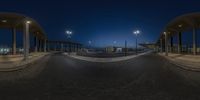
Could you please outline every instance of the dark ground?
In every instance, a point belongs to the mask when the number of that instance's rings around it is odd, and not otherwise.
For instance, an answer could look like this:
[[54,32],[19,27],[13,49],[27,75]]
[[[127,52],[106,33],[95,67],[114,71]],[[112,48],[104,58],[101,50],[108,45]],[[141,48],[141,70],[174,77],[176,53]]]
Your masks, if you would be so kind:
[[192,78],[200,75],[200,73],[196,72],[190,72],[180,69],[176,66],[169,63],[163,58],[159,56],[154,54],[150,54],[146,55],[126,61],[119,62],[115,63],[95,63],[77,60],[65,56],[61,54],[54,54],[50,56],[43,59],[37,63],[30,66],[26,69],[14,72],[6,73],[1,72],[0,75],[1,80],[0,83],[0,100],[200,100],[200,89],[198,81],[197,81]]

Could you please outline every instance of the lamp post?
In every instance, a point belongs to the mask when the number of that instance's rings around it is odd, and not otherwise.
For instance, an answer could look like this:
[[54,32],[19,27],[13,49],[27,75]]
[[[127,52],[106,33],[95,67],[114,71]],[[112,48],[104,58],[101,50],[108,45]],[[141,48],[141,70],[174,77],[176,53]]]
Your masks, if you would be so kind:
[[73,33],[74,32],[68,30],[65,32],[67,36],[67,38],[71,38],[71,36]]
[[24,37],[23,41],[24,49],[24,60],[27,61],[29,56],[29,49],[30,45],[29,34],[29,26],[31,23],[31,21],[27,20],[29,21],[25,21],[24,28]]
[[[70,40],[73,33],[72,31],[66,30],[65,32],[67,36],[68,40]],[[71,50],[71,45],[72,45],[70,41],[69,44],[68,51],[70,54]]]
[[138,42],[137,37],[140,33],[140,32],[141,31],[137,30],[132,33],[135,35],[136,35],[136,54],[137,56],[137,47],[138,43],[137,42]]

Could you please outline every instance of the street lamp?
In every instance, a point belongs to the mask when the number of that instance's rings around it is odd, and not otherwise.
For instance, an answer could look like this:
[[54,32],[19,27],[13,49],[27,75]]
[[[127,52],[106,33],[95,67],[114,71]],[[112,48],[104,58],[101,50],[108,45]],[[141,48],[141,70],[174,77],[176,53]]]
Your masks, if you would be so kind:
[[[73,32],[68,30],[65,31],[65,32],[67,36],[68,39],[70,39],[72,34],[73,34]],[[71,46],[72,44],[70,42],[68,49],[69,54],[72,50],[71,51]]]
[[136,56],[137,54],[137,45],[138,45],[137,41],[137,37],[141,32],[138,30],[137,30],[132,33],[135,35],[136,35]]
[[73,33],[74,32],[68,30],[65,32],[68,38],[71,38],[71,36]]
[[27,61],[29,54],[30,43],[29,32],[29,26],[31,23],[31,21],[27,20],[26,22],[25,20],[24,29],[24,37],[23,41],[24,49],[24,60]]

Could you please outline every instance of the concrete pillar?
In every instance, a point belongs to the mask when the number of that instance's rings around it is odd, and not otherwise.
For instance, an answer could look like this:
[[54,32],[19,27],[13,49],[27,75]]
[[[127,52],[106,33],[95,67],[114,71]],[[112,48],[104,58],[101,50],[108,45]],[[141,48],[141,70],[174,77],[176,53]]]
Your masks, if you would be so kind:
[[39,40],[39,52],[42,52],[42,40]]
[[165,36],[165,56],[168,56],[168,33],[166,33]]
[[12,31],[12,51],[13,55],[16,55],[16,28],[13,28]]
[[34,38],[34,42],[35,52],[38,52],[38,40],[36,36]]
[[29,54],[30,43],[29,36],[29,23],[27,22],[25,22],[24,27],[24,60],[28,60]]
[[180,31],[178,34],[178,53],[181,53],[182,51],[182,33]]
[[160,39],[160,52],[163,53],[163,41],[164,40]]
[[49,53],[50,49],[50,44],[51,43],[47,42],[47,50]]
[[44,49],[43,47],[44,51],[45,53],[47,49],[46,42],[46,38],[44,41]]
[[197,38],[196,34],[197,34],[196,28],[193,28],[193,54],[196,55],[197,53]]
[[173,36],[171,36],[170,43],[170,51],[172,54],[173,50]]

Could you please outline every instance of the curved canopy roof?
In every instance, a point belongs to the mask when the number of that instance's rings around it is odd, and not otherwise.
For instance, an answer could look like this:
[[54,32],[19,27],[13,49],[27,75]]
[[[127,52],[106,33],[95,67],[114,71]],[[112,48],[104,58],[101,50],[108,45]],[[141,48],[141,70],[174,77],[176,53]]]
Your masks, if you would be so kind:
[[15,27],[17,30],[22,31],[23,31],[23,27],[24,23],[25,23],[28,21],[32,22],[30,24],[30,33],[34,34],[36,36],[41,39],[45,39],[47,38],[44,31],[40,25],[33,19],[24,15],[15,13],[0,13],[0,28],[8,28],[10,29]]
[[178,32],[182,32],[192,30],[194,28],[200,28],[200,13],[189,13],[191,14],[187,14],[177,17],[168,23],[164,30],[161,34],[161,35],[159,39],[163,38],[164,36],[163,32],[169,32],[171,36],[177,34]]

